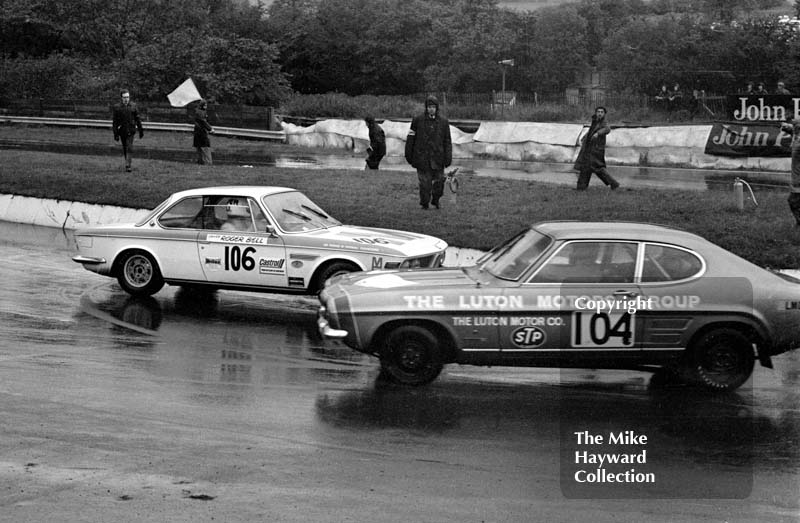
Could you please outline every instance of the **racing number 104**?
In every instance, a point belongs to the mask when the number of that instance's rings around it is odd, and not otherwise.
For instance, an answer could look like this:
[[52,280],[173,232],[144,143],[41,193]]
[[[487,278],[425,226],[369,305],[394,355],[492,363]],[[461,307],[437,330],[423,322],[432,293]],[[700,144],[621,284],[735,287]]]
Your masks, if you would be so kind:
[[256,265],[256,261],[252,254],[256,252],[256,249],[252,247],[247,247],[243,249],[238,246],[225,246],[224,263],[224,269],[229,270],[238,271],[242,269],[249,271],[254,269]]
[[621,347],[632,347],[634,343],[634,334],[635,324],[633,315],[627,312],[612,313],[602,312],[597,313],[581,312],[573,312],[573,328],[572,345],[576,347],[600,347],[604,346]]

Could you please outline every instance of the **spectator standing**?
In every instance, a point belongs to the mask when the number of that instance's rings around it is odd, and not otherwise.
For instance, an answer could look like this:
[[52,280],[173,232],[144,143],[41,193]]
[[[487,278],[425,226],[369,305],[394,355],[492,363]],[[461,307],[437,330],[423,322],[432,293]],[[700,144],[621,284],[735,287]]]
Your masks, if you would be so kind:
[[754,83],[752,81],[748,81],[750,82],[747,82],[745,90],[743,94],[748,95],[755,95]]
[[605,117],[607,112],[605,107],[600,106],[595,109],[588,132],[583,138],[580,150],[574,166],[579,172],[577,184],[577,190],[584,190],[588,187],[592,173],[596,174],[601,181],[615,191],[620,185],[608,172],[605,161],[606,136],[611,132]]
[[207,102],[201,99],[195,111],[195,116],[193,138],[193,145],[197,151],[197,162],[201,165],[213,165],[209,134],[214,132],[212,126],[208,123],[207,110]]
[[368,130],[370,144],[367,149],[368,155],[366,162],[366,169],[375,170],[379,169],[379,165],[382,159],[386,154],[386,145],[385,134],[382,128],[377,124],[372,116],[366,116],[364,120]]
[[670,112],[673,112],[677,110],[680,110],[683,102],[683,94],[678,83],[675,83],[672,89],[669,94],[668,103]]
[[654,97],[657,108],[666,111],[668,108],[670,94],[668,88],[666,84],[662,84],[660,91]]
[[444,186],[444,169],[452,163],[452,144],[448,119],[439,114],[439,102],[434,96],[427,96],[425,103],[425,109],[423,113],[412,120],[405,146],[405,160],[417,170],[419,186],[420,207],[426,211],[431,203],[438,210]]
[[781,124],[781,131],[792,134],[791,151],[790,192],[788,198],[788,204],[796,222],[796,227],[800,227],[800,119],[795,119],[790,122]]
[[134,137],[138,129],[139,139],[143,138],[143,128],[136,104],[131,101],[130,93],[126,88],[120,92],[121,99],[121,103],[113,108],[112,125],[113,136],[115,141],[121,141],[123,151],[125,171],[129,173],[132,169],[132,158]]
[[770,93],[766,90],[765,85],[763,82],[759,82],[757,88],[755,92],[756,95],[766,95]]
[[777,82],[777,86],[775,92],[775,94],[782,95],[789,95],[793,94],[785,87],[785,82],[781,80]]

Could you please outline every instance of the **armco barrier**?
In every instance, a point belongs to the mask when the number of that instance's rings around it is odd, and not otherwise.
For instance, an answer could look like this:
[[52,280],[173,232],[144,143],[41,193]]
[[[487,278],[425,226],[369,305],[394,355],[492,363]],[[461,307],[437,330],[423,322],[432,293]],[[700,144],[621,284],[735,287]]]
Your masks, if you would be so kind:
[[[49,118],[39,117],[5,116],[0,114],[0,123],[9,123],[65,126],[78,127],[102,128],[111,129],[111,120]],[[281,131],[272,131],[253,129],[222,127],[214,126],[214,135],[285,142],[285,133]],[[192,132],[194,128],[193,124],[153,122],[143,122],[144,130],[157,131]]]

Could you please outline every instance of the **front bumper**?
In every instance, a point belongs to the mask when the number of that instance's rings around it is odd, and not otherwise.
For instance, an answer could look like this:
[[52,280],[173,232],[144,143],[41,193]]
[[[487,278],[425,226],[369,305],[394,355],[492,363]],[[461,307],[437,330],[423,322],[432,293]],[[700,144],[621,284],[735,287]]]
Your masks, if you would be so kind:
[[318,313],[317,324],[320,335],[326,339],[331,339],[340,340],[346,338],[349,333],[345,330],[332,328],[326,318],[327,310],[325,306],[321,306]]
[[86,264],[91,265],[98,265],[106,263],[106,259],[99,257],[89,257],[80,255],[76,255],[71,259],[75,262],[80,263],[86,265]]

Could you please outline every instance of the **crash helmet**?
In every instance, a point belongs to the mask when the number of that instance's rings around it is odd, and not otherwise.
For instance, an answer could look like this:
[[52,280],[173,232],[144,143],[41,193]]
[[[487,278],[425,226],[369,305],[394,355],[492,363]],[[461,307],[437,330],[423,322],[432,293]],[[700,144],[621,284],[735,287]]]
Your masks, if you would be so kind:
[[250,212],[248,206],[239,202],[240,201],[236,199],[232,199],[228,201],[226,206],[226,210],[228,217],[249,218]]

